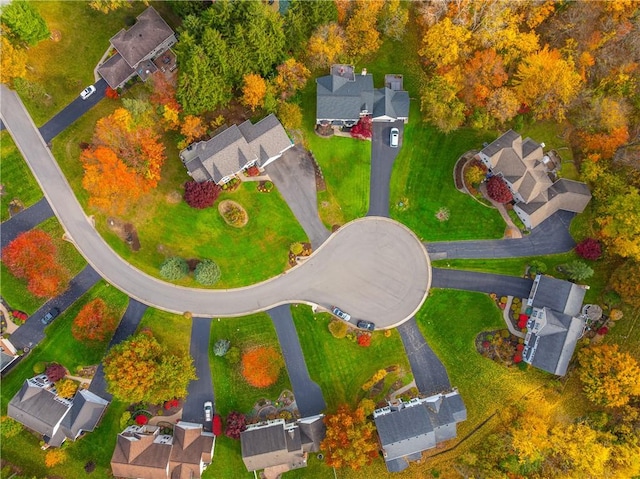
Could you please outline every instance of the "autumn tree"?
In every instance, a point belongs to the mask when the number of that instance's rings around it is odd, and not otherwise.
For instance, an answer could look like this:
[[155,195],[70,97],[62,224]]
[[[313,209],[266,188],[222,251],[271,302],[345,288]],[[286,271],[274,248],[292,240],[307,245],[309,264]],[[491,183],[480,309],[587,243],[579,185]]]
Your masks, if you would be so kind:
[[[95,10],[105,14],[119,9],[123,7],[131,8],[132,3],[128,0],[92,0],[88,2],[90,7]],[[145,3],[148,3],[147,0],[145,0]]]
[[471,32],[464,27],[453,23],[448,16],[441,21],[429,28],[422,39],[421,46],[418,52],[428,63],[432,64],[438,69],[452,65],[458,62],[468,54],[469,50],[469,42],[471,38]]
[[253,112],[255,109],[264,105],[265,96],[267,92],[267,82],[259,75],[251,73],[244,76],[242,90],[243,94],[242,99],[242,103],[250,107]]
[[117,327],[118,322],[118,318],[114,311],[108,307],[104,300],[100,298],[96,298],[84,305],[73,321],[72,329],[72,333],[75,339],[79,341],[103,341],[111,336]]
[[292,0],[285,15],[284,28],[287,48],[297,57],[303,52],[307,42],[314,31],[321,25],[337,21],[337,13],[336,4],[332,1],[321,1],[315,2],[304,0]]
[[275,85],[280,93],[281,99],[287,99],[304,87],[311,74],[309,70],[301,63],[295,60],[295,58],[290,58],[277,67],[278,74],[275,79]]
[[153,336],[147,333],[140,333],[112,347],[103,361],[105,377],[107,381],[108,390],[116,399],[126,402],[141,402],[160,403],[175,397],[184,397],[187,393],[187,387],[190,381],[197,379],[192,359],[187,355],[174,354],[159,344]]
[[242,374],[244,378],[251,386],[259,388],[265,388],[275,384],[284,365],[284,361],[281,354],[272,347],[266,346],[261,346],[245,351],[242,357]]
[[0,21],[6,34],[8,32],[10,36],[29,45],[35,45],[39,42],[49,37],[50,33],[44,20],[32,2],[24,0],[14,0],[3,5],[1,11]]
[[66,461],[67,457],[66,451],[64,449],[56,448],[50,448],[45,455],[45,466],[49,468],[55,467],[55,466],[63,463]]
[[517,95],[522,103],[530,106],[536,118],[541,119],[553,118],[559,121],[563,120],[571,102],[579,92],[582,80],[572,60],[562,58],[560,51],[546,47],[525,57],[520,63],[514,77]]
[[409,17],[409,11],[405,2],[401,2],[400,0],[386,0],[379,17],[378,22],[380,32],[385,36],[393,39],[399,41],[403,38]]
[[12,418],[8,416],[2,416],[0,419],[0,433],[4,439],[10,439],[18,435],[24,429],[21,423]]
[[437,75],[433,75],[425,84],[421,91],[421,109],[424,119],[431,123],[444,133],[449,133],[457,129],[463,124],[465,119],[464,112],[464,105],[456,95],[457,91],[456,87],[450,83],[443,77]]
[[78,384],[75,380],[69,379],[64,378],[59,380],[55,383],[56,392],[59,397],[70,399],[74,397],[78,389]]
[[516,95],[512,89],[507,87],[502,87],[496,89],[489,94],[486,104],[487,111],[490,116],[499,122],[499,124],[503,124],[515,117],[518,111],[520,104]]
[[14,78],[19,77],[24,77],[26,73],[27,54],[25,50],[12,44],[4,34],[0,38],[1,53],[0,58],[0,78],[1,82],[10,85],[12,84]]
[[353,411],[346,405],[340,405],[335,414],[327,414],[323,420],[326,426],[326,435],[320,446],[325,456],[325,460],[328,466],[339,468],[346,467],[356,470],[371,463],[378,455],[378,445],[376,431],[374,423],[366,417],[362,408],[357,408]]
[[278,105],[278,110],[277,114],[280,121],[285,129],[290,131],[293,130],[297,130],[301,128],[303,119],[301,107],[294,103],[280,101]]
[[176,87],[173,80],[171,82],[164,72],[158,71],[151,76],[151,83],[153,90],[149,99],[152,104],[159,105],[168,106],[174,110],[179,110],[179,104],[176,97]]
[[463,87],[458,96],[464,101],[467,106],[485,106],[488,98],[495,90],[504,85],[508,78],[508,76],[503,66],[502,57],[496,53],[494,49],[478,50],[473,55],[465,64],[463,70],[464,74],[463,81]]
[[220,186],[210,181],[201,182],[199,183],[191,180],[185,183],[184,187],[185,187],[184,199],[187,204],[193,208],[202,209],[212,206],[215,202],[222,190]]
[[206,126],[203,122],[201,117],[190,115],[186,115],[183,120],[180,129],[180,133],[185,137],[180,143],[179,148],[183,148],[204,137],[207,132]]
[[504,180],[499,176],[493,176],[486,182],[487,189],[487,193],[490,198],[499,203],[506,203],[511,202],[513,198],[512,194]]
[[580,366],[579,378],[582,383],[585,394],[589,400],[598,405],[613,407],[623,406],[631,400],[640,396],[640,366],[635,358],[628,353],[619,351],[618,346],[614,345],[600,345],[582,349],[578,354]]
[[383,0],[354,0],[349,18],[345,30],[345,35],[347,42],[347,51],[352,58],[356,58],[376,52],[379,48],[381,44],[380,34],[377,28],[377,24],[378,16],[384,4]]
[[600,243],[596,239],[592,238],[586,238],[579,243],[578,243],[575,249],[577,255],[585,259],[594,261],[599,259],[602,255],[602,249]]
[[65,367],[57,363],[52,363],[47,366],[45,373],[46,377],[51,383],[55,383],[62,379],[67,375],[67,371]]
[[633,260],[627,260],[613,272],[609,281],[609,286],[627,303],[640,309],[640,281],[637,279],[640,278],[640,262]]
[[322,25],[315,31],[309,40],[306,52],[307,60],[311,68],[317,69],[326,68],[340,61],[344,55],[346,50],[346,39],[342,27],[336,23],[329,23],[331,24]]
[[27,281],[27,288],[35,297],[44,298],[56,296],[66,289],[70,280],[70,273],[61,263],[59,259],[57,249],[50,235],[40,229],[33,229],[19,235],[2,250],[2,261],[13,276]]

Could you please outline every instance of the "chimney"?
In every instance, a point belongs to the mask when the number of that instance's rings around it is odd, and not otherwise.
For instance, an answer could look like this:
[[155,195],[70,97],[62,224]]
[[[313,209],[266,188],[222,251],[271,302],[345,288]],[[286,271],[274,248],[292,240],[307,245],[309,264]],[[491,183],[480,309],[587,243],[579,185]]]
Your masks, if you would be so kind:
[[364,76],[368,75],[367,74],[367,70],[368,69],[364,68],[363,67],[361,75]]

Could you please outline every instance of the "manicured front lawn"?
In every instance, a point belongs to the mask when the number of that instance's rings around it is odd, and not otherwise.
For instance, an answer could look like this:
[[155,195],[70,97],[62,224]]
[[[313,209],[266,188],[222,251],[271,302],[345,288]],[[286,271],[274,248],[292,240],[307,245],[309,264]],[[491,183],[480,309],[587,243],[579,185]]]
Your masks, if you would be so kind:
[[28,166],[21,155],[8,131],[2,131],[0,134],[0,157],[2,160],[1,175],[3,188],[3,193],[0,197],[0,222],[4,222],[10,218],[9,211],[9,205],[13,200],[17,200],[26,208],[32,205],[42,198],[43,194],[39,187]]
[[152,308],[148,308],[145,312],[139,326],[138,331],[145,329],[150,329],[158,342],[172,352],[179,352],[183,354],[189,354],[192,322],[188,319],[181,315],[174,314]]

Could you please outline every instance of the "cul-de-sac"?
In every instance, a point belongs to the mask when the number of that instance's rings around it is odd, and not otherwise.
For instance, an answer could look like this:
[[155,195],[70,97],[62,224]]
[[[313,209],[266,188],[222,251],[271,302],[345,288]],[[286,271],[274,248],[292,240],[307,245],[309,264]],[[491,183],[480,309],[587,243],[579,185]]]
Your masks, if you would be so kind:
[[233,479],[240,478],[627,479],[640,477],[640,4],[634,1],[500,0],[1,0],[0,5],[0,478],[5,479]]

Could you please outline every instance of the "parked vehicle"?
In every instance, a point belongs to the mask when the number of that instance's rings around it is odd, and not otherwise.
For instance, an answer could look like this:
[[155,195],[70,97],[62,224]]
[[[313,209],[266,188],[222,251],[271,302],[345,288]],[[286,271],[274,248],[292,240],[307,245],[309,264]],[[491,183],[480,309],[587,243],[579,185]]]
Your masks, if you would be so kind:
[[41,322],[45,325],[47,325],[53,321],[60,313],[60,312],[59,308],[55,307],[50,310],[50,311],[46,313],[44,317],[42,317]]
[[399,141],[399,132],[398,128],[393,128],[391,129],[390,138],[390,146],[395,148],[398,147]]
[[84,100],[85,100],[91,96],[92,94],[96,92],[96,90],[95,86],[91,85],[90,85],[81,92],[80,97]]
[[333,306],[331,308],[332,313],[341,319],[342,319],[348,322],[351,318],[351,316],[347,313],[343,311],[340,308]]
[[360,319],[357,323],[357,327],[361,329],[365,329],[371,331],[375,330],[375,324],[369,321],[361,320]]
[[204,403],[205,422],[209,422],[212,420],[213,412],[213,406],[211,401],[208,401]]

